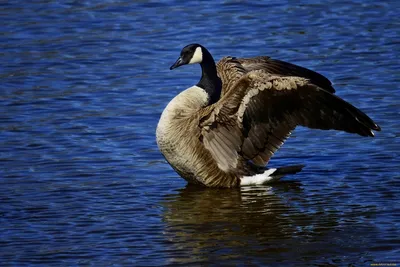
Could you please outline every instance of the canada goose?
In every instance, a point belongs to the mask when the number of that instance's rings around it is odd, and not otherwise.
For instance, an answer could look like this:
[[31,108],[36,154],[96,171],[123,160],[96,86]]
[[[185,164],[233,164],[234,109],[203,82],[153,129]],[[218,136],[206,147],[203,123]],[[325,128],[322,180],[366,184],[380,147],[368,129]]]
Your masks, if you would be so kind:
[[231,187],[254,184],[263,184],[280,179],[283,175],[300,171],[303,166],[293,166],[274,169],[265,169],[266,165],[274,153],[283,143],[297,125],[320,129],[334,129],[366,136],[374,136],[373,130],[380,131],[380,127],[361,111],[332,93],[336,92],[327,78],[313,71],[288,63],[266,57],[244,58],[224,57],[216,65],[212,56],[206,48],[198,44],[190,44],[182,49],[180,56],[170,69],[176,68],[182,65],[200,63],[203,75],[197,84],[183,91],[173,98],[164,110],[159,121],[156,132],[157,143],[161,152],[172,167],[188,182],[201,184],[212,187]]

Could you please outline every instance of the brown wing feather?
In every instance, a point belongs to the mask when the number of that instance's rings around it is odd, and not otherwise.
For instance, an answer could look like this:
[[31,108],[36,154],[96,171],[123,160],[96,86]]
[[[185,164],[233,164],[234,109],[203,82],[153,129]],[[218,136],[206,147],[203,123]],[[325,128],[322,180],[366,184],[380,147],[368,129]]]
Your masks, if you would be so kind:
[[240,63],[233,58],[231,57],[224,57],[218,62],[216,66],[217,68],[217,72],[222,82],[222,91],[221,96],[225,95],[229,90],[234,88],[237,81],[244,75],[248,72]]
[[251,71],[238,80],[231,90],[226,93],[219,102],[215,104],[201,121],[200,126],[205,147],[210,151],[214,159],[218,162],[218,166],[225,171],[234,171],[238,163],[242,160],[251,160],[257,165],[262,166],[266,164],[274,153],[283,143],[297,125],[320,129],[335,129],[366,136],[374,136],[372,131],[381,129],[364,113],[345,101],[310,82],[306,79],[298,77],[285,77],[267,74],[262,71]]
[[302,77],[308,79],[312,83],[334,94],[335,90],[332,86],[332,82],[324,76],[316,72],[311,70],[294,64],[264,56],[257,56],[259,57],[247,58],[237,58],[236,61],[240,63],[247,72],[255,70],[262,70],[268,73],[273,74],[287,76],[293,76]]
[[243,119],[250,118],[256,121],[264,121],[267,117],[269,121],[278,122],[283,121],[312,128],[341,130],[352,133],[356,133],[363,136],[373,136],[372,130],[381,130],[378,126],[364,113],[347,102],[310,82],[309,80],[298,77],[282,77],[265,74],[261,72],[250,72],[247,76],[251,81],[250,88],[257,88],[259,93],[249,101],[250,105],[254,104],[256,99],[264,104],[264,108],[257,108],[257,113],[246,115],[247,110],[244,106],[244,110]]

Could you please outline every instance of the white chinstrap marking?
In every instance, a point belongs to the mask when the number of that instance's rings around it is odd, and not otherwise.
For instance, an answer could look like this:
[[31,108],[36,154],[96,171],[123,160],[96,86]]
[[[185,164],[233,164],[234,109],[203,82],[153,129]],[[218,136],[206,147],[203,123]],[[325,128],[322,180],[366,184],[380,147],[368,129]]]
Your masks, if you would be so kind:
[[203,54],[202,49],[201,47],[197,47],[191,59],[188,64],[190,64],[201,63],[203,59]]
[[272,168],[274,169],[269,169],[265,171],[265,172],[261,174],[257,174],[253,176],[245,176],[241,178],[240,186],[255,185],[260,185],[265,184],[269,182],[275,181],[280,179],[283,176],[270,176],[278,169]]

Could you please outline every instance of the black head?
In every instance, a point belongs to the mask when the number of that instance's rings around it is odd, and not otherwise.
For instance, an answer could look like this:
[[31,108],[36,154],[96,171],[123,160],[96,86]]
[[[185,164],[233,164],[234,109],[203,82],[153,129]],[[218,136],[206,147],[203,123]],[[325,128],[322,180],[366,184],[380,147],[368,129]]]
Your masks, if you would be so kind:
[[205,50],[201,45],[197,44],[191,44],[186,46],[181,50],[180,56],[177,60],[170,68],[170,70],[171,70],[180,66],[188,64],[202,63],[203,59],[203,54]]

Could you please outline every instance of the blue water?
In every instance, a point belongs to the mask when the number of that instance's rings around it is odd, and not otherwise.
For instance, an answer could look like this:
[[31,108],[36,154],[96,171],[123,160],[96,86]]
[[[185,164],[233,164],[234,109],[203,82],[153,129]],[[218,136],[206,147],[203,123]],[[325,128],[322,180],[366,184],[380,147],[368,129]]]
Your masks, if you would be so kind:
[[[368,266],[372,263],[400,262],[400,185],[399,181],[400,91],[400,3],[395,0],[378,2],[356,1],[274,1],[245,3],[241,1],[208,2],[170,1],[7,1],[0,4],[0,227],[0,266],[18,266],[35,265],[148,266],[201,264],[295,266]],[[313,69],[333,80],[338,95],[369,114],[383,128],[373,139],[334,131],[322,131],[299,128],[272,159],[271,166],[306,164],[305,169],[299,174],[287,177],[278,185],[227,190],[216,190],[188,187],[164,160],[155,143],[155,128],[162,110],[175,94],[197,82],[200,76],[199,66],[186,66],[170,72],[169,67],[176,59],[182,47],[195,42],[205,45],[215,57],[268,55]]]

